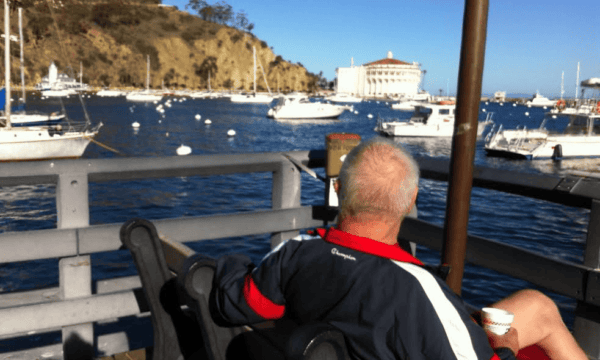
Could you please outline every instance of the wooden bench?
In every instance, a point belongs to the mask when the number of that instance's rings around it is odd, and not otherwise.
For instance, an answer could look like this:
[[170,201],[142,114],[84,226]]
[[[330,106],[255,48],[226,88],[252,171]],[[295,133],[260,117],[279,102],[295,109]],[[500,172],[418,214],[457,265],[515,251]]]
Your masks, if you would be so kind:
[[145,359],[175,360],[180,359],[212,359],[216,360],[237,359],[244,359],[343,360],[349,359],[343,334],[335,328],[327,324],[321,323],[299,326],[289,319],[283,319],[254,326],[230,327],[217,325],[211,318],[209,308],[209,298],[215,266],[215,260],[197,254],[185,245],[159,238],[153,223],[142,219],[132,219],[123,225],[120,232],[121,241],[131,253],[140,277],[145,295],[151,311],[154,340],[152,349],[145,353]]

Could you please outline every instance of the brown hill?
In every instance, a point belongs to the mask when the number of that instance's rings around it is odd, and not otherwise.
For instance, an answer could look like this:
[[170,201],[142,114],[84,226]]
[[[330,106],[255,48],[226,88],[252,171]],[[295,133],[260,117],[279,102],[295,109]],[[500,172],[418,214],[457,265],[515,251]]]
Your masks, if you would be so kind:
[[[160,88],[163,83],[170,88],[206,89],[209,71],[212,89],[238,89],[251,90],[253,86],[253,47],[255,47],[258,61],[257,68],[257,87],[260,91],[267,90],[261,69],[262,64],[270,90],[295,91],[313,91],[319,77],[310,73],[300,64],[293,64],[274,54],[267,44],[248,32],[206,21],[172,7],[153,4],[125,3],[121,0],[110,0],[94,3],[63,0],[45,1],[23,0],[19,3],[23,8],[24,57],[26,86],[33,86],[48,74],[48,67],[53,60],[60,72],[79,79],[79,67],[83,67],[83,82],[95,86],[126,87],[130,86],[144,87],[146,79],[146,56],[150,56],[151,67],[150,76],[152,88]],[[19,45],[13,42],[11,46],[13,83],[20,83],[19,56]],[[18,15],[16,9],[11,9],[11,33],[18,36]]]

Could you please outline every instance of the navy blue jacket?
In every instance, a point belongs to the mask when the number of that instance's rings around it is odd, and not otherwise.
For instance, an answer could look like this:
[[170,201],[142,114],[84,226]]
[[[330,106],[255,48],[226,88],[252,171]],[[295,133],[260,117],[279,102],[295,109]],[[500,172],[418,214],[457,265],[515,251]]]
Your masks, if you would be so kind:
[[301,324],[312,322],[326,322],[341,330],[345,335],[351,356],[358,359],[434,359],[438,360],[475,359],[515,359],[511,351],[504,348],[496,354],[490,346],[485,331],[472,320],[465,304],[442,280],[424,268],[422,263],[399,247],[356,236],[332,228],[318,231],[323,239],[291,240],[283,243],[268,253],[256,268],[245,255],[226,256],[218,259],[212,294],[216,304],[213,314],[214,319],[234,325],[249,324],[286,316]]

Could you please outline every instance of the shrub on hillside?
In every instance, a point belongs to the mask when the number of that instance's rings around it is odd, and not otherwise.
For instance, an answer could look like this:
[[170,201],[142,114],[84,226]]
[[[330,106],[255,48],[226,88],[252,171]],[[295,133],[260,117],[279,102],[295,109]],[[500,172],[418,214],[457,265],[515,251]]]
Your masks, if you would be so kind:
[[150,55],[151,69],[156,71],[160,69],[160,64],[158,54],[158,50],[152,45],[143,40],[137,40],[134,46],[136,50],[140,53],[144,55]]

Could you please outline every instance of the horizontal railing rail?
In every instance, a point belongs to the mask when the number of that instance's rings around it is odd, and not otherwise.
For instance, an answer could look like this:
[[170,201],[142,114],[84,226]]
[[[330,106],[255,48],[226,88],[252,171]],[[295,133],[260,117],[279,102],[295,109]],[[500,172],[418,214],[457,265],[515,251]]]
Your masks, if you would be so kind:
[[[58,229],[0,233],[0,264],[41,259],[69,258],[84,264],[86,255],[123,249],[119,237],[120,224],[89,225],[88,198],[88,182],[121,181],[189,176],[210,176],[238,173],[273,172],[272,209],[240,213],[152,220],[161,236],[176,242],[184,242],[264,234],[272,234],[272,246],[297,234],[299,230],[332,224],[336,212],[321,206],[300,206],[300,171],[284,154],[311,168],[322,168],[325,163],[325,151],[296,151],[285,153],[240,154],[177,157],[73,160],[1,164],[0,186],[57,184]],[[0,294],[0,339],[59,329],[70,329],[78,324],[140,314],[146,307],[140,303],[139,280],[118,280],[102,280],[103,286],[97,285],[95,294],[67,296],[61,267],[60,286],[51,298],[42,296],[38,289],[19,294]],[[600,246],[600,235],[595,224],[589,223],[585,265],[548,258],[540,254],[477,236],[469,236],[466,261],[516,277],[577,300],[583,309],[596,309],[600,304],[600,275],[595,254]],[[475,167],[473,182],[475,186],[592,210],[589,218],[597,220],[600,198],[600,179],[539,174],[526,174],[496,169]],[[442,249],[443,228],[417,219],[406,219],[399,237],[435,250]],[[449,160],[418,158],[422,178],[443,181],[448,179]],[[89,310],[97,306],[105,310],[91,314]],[[22,319],[36,319],[26,325]],[[91,275],[76,275],[86,277],[91,283]]]

